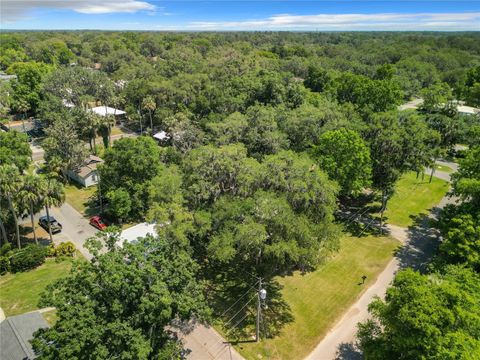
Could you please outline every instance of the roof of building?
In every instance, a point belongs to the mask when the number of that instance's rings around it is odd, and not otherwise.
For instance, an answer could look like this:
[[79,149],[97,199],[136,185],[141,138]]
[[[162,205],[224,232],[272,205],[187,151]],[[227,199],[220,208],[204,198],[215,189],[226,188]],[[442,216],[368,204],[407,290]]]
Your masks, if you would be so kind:
[[13,75],[7,74],[3,72],[0,72],[0,80],[3,81],[8,81],[13,79],[17,79],[17,75]]
[[91,108],[90,111],[92,111],[99,115],[103,116],[110,115],[121,115],[126,114],[126,112],[122,110],[106,106],[96,106],[98,107]]
[[463,105],[459,105],[457,106],[457,110],[459,113],[466,114],[476,114],[480,113],[480,109],[469,106]]
[[35,355],[29,340],[33,339],[33,333],[41,328],[49,328],[48,324],[39,312],[32,312],[25,314],[9,317],[4,320],[0,323],[0,330],[1,334],[0,339],[0,359],[5,360],[17,360],[34,359]]
[[141,237],[145,237],[149,234],[152,235],[156,235],[156,231],[155,229],[156,223],[150,223],[144,222],[123,230],[120,236],[122,241],[133,242]]
[[164,131],[160,131],[153,135],[154,138],[160,140],[165,140],[170,138],[170,136]]
[[103,159],[93,155],[89,155],[89,156],[85,161],[83,165],[78,168],[75,172],[78,175],[83,178],[85,178],[91,174],[91,173],[97,169],[98,164],[99,164],[103,163]]

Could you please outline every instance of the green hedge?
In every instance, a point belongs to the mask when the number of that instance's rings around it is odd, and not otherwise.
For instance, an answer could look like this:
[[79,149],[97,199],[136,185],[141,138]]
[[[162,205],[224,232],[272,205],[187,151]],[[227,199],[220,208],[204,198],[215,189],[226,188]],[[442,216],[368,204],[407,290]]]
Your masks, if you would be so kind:
[[10,269],[12,273],[18,272],[27,271],[37,267],[44,263],[47,254],[47,250],[44,246],[31,244],[21,249],[15,250],[10,258]]

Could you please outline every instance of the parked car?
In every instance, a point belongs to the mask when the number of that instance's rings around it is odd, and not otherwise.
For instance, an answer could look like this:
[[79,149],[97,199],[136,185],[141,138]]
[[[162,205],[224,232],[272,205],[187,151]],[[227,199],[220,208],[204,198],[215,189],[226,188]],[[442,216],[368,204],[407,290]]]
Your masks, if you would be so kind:
[[96,228],[100,230],[104,230],[107,226],[103,221],[100,216],[94,216],[90,219],[89,223]]
[[39,225],[47,231],[49,227],[48,223],[50,222],[50,226],[52,233],[53,234],[61,232],[62,228],[62,225],[52,216],[43,216],[39,218]]

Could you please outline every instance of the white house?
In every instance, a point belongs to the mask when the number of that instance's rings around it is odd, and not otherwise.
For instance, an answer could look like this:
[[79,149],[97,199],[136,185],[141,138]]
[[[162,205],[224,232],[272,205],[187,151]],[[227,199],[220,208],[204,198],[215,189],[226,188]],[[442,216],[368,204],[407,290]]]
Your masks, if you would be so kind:
[[97,184],[99,179],[97,169],[98,164],[104,163],[102,159],[94,155],[91,155],[85,160],[84,164],[75,170],[70,170],[67,172],[67,176],[78,183],[85,187],[88,187]]
[[129,242],[133,242],[140,238],[145,237],[150,234],[155,236],[157,233],[155,229],[156,223],[150,223],[144,222],[123,230],[120,236],[122,244],[124,241]]
[[153,139],[154,138],[159,141],[162,142],[167,140],[171,138],[170,137],[165,131],[160,131],[153,135]]
[[468,115],[480,114],[480,109],[465,105],[460,103],[457,107],[457,110],[459,114]]
[[125,111],[118,109],[113,108],[108,106],[99,106],[89,109],[91,111],[101,116],[105,116],[109,115],[118,116],[125,115],[126,113]]

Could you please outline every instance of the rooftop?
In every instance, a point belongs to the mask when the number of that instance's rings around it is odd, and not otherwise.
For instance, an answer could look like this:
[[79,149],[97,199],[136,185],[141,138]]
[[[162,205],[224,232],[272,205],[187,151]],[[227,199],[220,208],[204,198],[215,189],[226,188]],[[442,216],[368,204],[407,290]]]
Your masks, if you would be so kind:
[[94,112],[99,115],[103,116],[112,115],[116,116],[117,115],[122,115],[126,114],[126,112],[122,110],[106,106],[100,106],[92,108],[91,107],[90,111]]
[[122,241],[133,242],[139,238],[140,237],[145,237],[149,234],[152,235],[156,235],[156,231],[155,228],[156,224],[154,223],[150,223],[144,222],[131,227],[127,229],[122,231],[120,237]]
[[39,312],[33,312],[10,317],[9,317],[0,323],[0,330],[1,334],[0,339],[0,359],[5,360],[24,360],[33,359],[36,357],[29,341],[33,338],[33,333],[41,328],[49,328],[48,324]]

